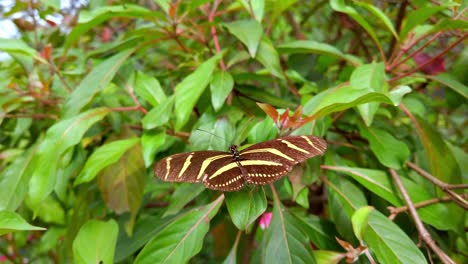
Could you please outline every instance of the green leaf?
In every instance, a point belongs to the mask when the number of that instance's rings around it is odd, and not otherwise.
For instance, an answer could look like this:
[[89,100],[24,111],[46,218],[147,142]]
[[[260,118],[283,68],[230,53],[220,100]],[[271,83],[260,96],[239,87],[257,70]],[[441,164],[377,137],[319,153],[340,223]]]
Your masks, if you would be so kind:
[[264,263],[316,263],[315,259],[312,253],[312,249],[309,243],[308,238],[301,226],[300,221],[285,208],[281,204],[279,200],[275,199],[275,206],[274,204],[272,219],[264,237]]
[[25,200],[26,204],[29,208],[35,212],[35,216],[40,218],[43,222],[50,223],[61,225],[65,224],[65,211],[61,204],[56,200],[58,199],[51,197],[53,196],[48,196],[40,203],[36,205],[30,203],[29,199]]
[[258,21],[254,20],[241,20],[225,24],[224,25],[230,33],[239,39],[247,48],[251,57],[254,58],[256,57],[258,47],[263,34],[263,30],[262,26]]
[[[345,173],[361,184],[367,189],[389,202],[394,206],[399,207],[405,205],[397,193],[395,195],[395,187],[390,177],[383,171],[359,168],[355,168],[339,166],[331,166],[327,169]],[[452,230],[456,231],[458,227],[456,221],[445,221],[445,219],[440,217],[440,215],[451,215],[452,213],[444,204],[433,204],[416,209],[418,213],[423,221],[441,230]],[[410,196],[411,200],[415,203],[427,201],[435,198],[435,196],[418,184],[406,178],[401,177],[401,179]]]
[[353,7],[346,5],[346,4],[344,0],[331,0],[330,5],[335,11],[344,13],[348,15],[353,18],[356,22],[364,28],[371,37],[380,50],[382,49],[381,44],[378,38],[376,33],[371,25],[366,21],[364,17],[359,14]]
[[423,144],[425,153],[432,175],[441,180],[447,183],[451,183],[456,184],[461,183],[461,176],[460,169],[452,153],[443,139],[441,134],[436,130],[422,118],[417,117],[416,130]]
[[2,190],[0,193],[0,210],[7,210],[14,211],[19,207],[23,200],[27,192],[27,188],[31,173],[28,169],[31,170],[31,162],[36,153],[37,147],[32,147],[24,152],[18,157],[8,166],[0,173],[0,189]]
[[267,7],[270,12],[271,10],[270,20],[272,21],[269,23],[275,23],[277,18],[285,11],[290,7],[295,4],[299,0],[283,0],[279,1],[267,1]]
[[313,252],[316,258],[317,262],[317,263],[324,264],[337,264],[342,262],[340,262],[344,257],[342,252],[338,252],[322,250],[317,250]]
[[381,163],[386,166],[395,169],[400,169],[406,162],[409,158],[411,153],[406,144],[399,140],[394,137],[389,133],[387,131],[372,127],[360,126],[360,134],[369,141],[370,147],[372,151],[376,156]]
[[225,193],[226,199],[226,205],[232,220],[235,226],[240,230],[246,230],[260,215],[264,213],[267,207],[267,202],[263,188],[250,188],[235,192]]
[[5,210],[0,210],[0,236],[9,233],[16,231],[31,230],[45,230],[45,228],[35,226],[31,225],[24,220],[20,215],[14,212]]
[[136,94],[140,96],[154,107],[163,102],[167,98],[158,80],[154,77],[147,75],[142,72],[137,72],[135,80],[135,90]]
[[164,217],[176,214],[201,193],[205,190],[205,186],[198,184],[186,183],[188,184],[182,184],[175,190],[170,199],[169,204],[165,212],[162,217]]
[[[359,66],[353,72],[350,78],[350,86],[351,86],[357,89],[368,89],[372,91],[381,93],[386,94],[388,90],[386,85],[385,78],[385,71],[383,63],[372,63]],[[380,103],[372,102],[370,103],[362,104],[357,106],[360,113],[367,126],[371,125],[375,114],[380,106]]]
[[161,218],[161,214],[155,215],[151,215],[142,215],[138,220],[136,224],[134,229],[133,234],[130,235],[125,232],[119,232],[119,236],[117,242],[115,257],[115,263],[121,262],[131,255],[138,251],[150,240],[158,233],[176,218],[172,217]]
[[[312,98],[304,105],[304,113],[308,115],[314,115],[318,118],[319,117],[325,116],[331,113],[345,110],[365,103],[374,102],[381,102],[398,106],[400,97],[391,96],[383,93],[373,91],[369,89],[356,89],[350,86],[346,86],[338,88],[325,90]],[[409,88],[405,86],[404,92],[410,92]],[[399,91],[399,95],[405,94]]]
[[399,37],[391,21],[386,15],[385,13],[373,5],[365,2],[355,1],[353,3],[364,8],[370,12],[383,23],[384,26],[393,34],[396,39]]
[[369,206],[365,206],[355,211],[351,218],[354,233],[359,240],[362,241],[363,239],[363,235],[365,232],[368,225],[369,215],[373,210],[373,207]]
[[280,108],[293,108],[298,107],[291,100],[287,100],[277,96],[273,94],[269,91],[266,91],[262,89],[258,89],[257,87],[249,86],[237,86],[236,84],[235,89],[236,91],[252,100],[259,102],[267,103],[273,106]]
[[189,211],[178,216],[174,221],[170,223],[154,236],[154,237],[140,252],[135,260],[135,264],[150,263],[185,263],[199,252],[202,248],[204,238],[209,229],[209,222],[217,213],[225,196],[221,195],[213,202],[209,204]]
[[143,7],[126,3],[123,5],[105,6],[94,9],[92,11],[82,10],[79,16],[78,25],[74,26],[72,31],[66,36],[64,46],[66,50],[71,47],[74,43],[88,31],[92,29],[98,25],[104,22],[113,18],[124,17],[133,17],[137,18],[148,17],[157,14]]
[[217,112],[223,106],[226,99],[231,92],[234,86],[234,81],[231,75],[228,71],[223,71],[215,71],[212,78],[210,83],[211,95],[211,99],[213,107]]
[[421,24],[433,15],[439,12],[447,9],[447,7],[445,6],[433,6],[431,7],[425,7],[419,8],[409,13],[406,20],[404,22],[400,31],[400,41],[404,41],[406,37],[409,32],[415,27]]
[[283,79],[282,70],[280,64],[279,54],[271,42],[271,40],[265,37],[263,37],[260,43],[256,58],[270,73],[276,77]]
[[435,76],[426,76],[426,78],[431,79],[440,83],[450,88],[457,93],[461,95],[466,99],[468,99],[468,87],[454,78],[453,76],[447,73],[443,73]]
[[402,263],[428,263],[424,256],[411,239],[395,224],[379,212],[375,210],[370,213],[368,225],[364,234],[364,240],[368,246],[377,257],[377,262],[383,264],[387,263],[391,264]]
[[161,147],[165,144],[167,139],[167,135],[165,130],[156,132],[152,131],[145,130],[141,138],[141,142],[143,150],[143,156],[145,164],[145,167],[150,167],[154,162],[154,160],[155,154],[159,152]]
[[210,81],[211,77],[216,66],[220,59],[221,59],[222,53],[220,53],[206,61],[199,66],[194,72],[189,75],[181,82],[176,86],[175,98],[176,130],[180,130],[188,121],[193,108],[201,95]]
[[106,167],[118,161],[125,152],[136,144],[140,142],[140,138],[130,138],[132,139],[118,140],[114,141],[103,145],[96,149],[88,159],[83,169],[76,179],[74,183],[75,186],[86,182],[92,181],[101,170]]
[[356,66],[362,64],[360,59],[351,55],[345,54],[333,46],[328,44],[309,40],[300,40],[278,46],[278,51],[282,54],[298,54],[309,53],[326,55],[338,58],[347,61],[352,64]]
[[468,21],[460,19],[444,18],[439,20],[437,24],[432,27],[426,34],[431,35],[433,34],[441,31],[456,30],[458,29],[467,31],[468,27]]
[[[125,144],[132,145],[120,158],[117,162],[108,166],[98,175],[97,180],[98,186],[101,192],[102,197],[110,209],[114,210],[117,214],[121,214],[125,212],[131,212],[131,217],[126,224],[126,231],[131,234],[136,216],[141,206],[144,192],[144,184],[146,176],[146,171],[142,155],[141,145],[130,141]],[[134,139],[138,142],[140,139]]]
[[119,231],[117,223],[112,219],[106,222],[94,220],[90,220],[87,222],[80,228],[79,232],[73,242],[73,254],[75,263],[113,263],[115,249],[118,233]]
[[261,23],[262,22],[265,10],[265,0],[249,0],[251,1],[245,0],[241,0],[237,2],[239,2],[243,5],[244,9],[248,12],[253,12],[252,17],[254,17],[256,21],[257,21]]
[[251,143],[256,143],[261,142],[272,139],[278,134],[278,129],[275,124],[271,119],[272,118],[266,118],[260,122],[256,123],[251,129],[248,136],[248,141]]
[[[341,249],[341,248],[335,239],[338,235],[333,222],[328,220],[322,219],[317,216],[311,214],[303,215],[298,214],[294,214],[301,222],[301,227],[302,227],[312,243],[317,247],[321,249],[333,249],[337,250]],[[320,263],[319,261],[316,262]]]
[[172,113],[172,109],[175,101],[175,96],[170,96],[172,97],[167,98],[158,105],[151,110],[150,111],[150,112],[146,114],[142,121],[143,127],[146,129],[151,129],[167,124],[169,121]]
[[37,51],[26,44],[26,43],[19,39],[10,39],[0,38],[0,50],[8,53],[12,55],[25,55],[29,57],[42,62],[43,63],[47,63],[38,53]]
[[29,184],[29,196],[31,200],[32,206],[37,205],[51,193],[55,184],[55,178],[58,166],[64,153],[70,148],[80,143],[84,134],[89,128],[108,114],[111,110],[107,108],[95,108],[87,111],[79,115],[59,122],[49,128],[43,141],[40,145],[38,150],[31,164],[32,175]]
[[128,58],[136,49],[128,49],[117,54],[100,63],[93,68],[73,91],[65,103],[64,108],[64,118],[69,118],[78,114],[83,107],[90,103],[94,96],[109,84],[115,75],[117,71]]

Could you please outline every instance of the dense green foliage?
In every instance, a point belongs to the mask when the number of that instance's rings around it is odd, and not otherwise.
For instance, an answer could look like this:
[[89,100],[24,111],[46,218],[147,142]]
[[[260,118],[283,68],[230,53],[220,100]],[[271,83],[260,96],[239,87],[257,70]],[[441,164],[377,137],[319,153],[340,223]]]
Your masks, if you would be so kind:
[[[61,10],[54,1],[17,1],[12,8],[3,12],[4,20],[14,19],[20,38],[0,39],[0,50],[6,53],[0,64],[0,262],[15,263],[87,263],[334,263],[346,261],[360,263],[450,263],[466,261],[468,249],[466,226],[468,159],[466,152],[468,79],[468,50],[462,45],[468,34],[467,7],[459,1],[343,1],[252,0],[226,1],[114,1],[112,6],[104,5],[104,1],[91,1],[77,13],[75,9]],[[171,154],[192,150],[226,150],[231,142],[244,146],[290,134],[319,136],[327,140],[328,148],[325,156],[309,159],[279,181],[262,187],[247,186],[239,192],[223,193],[205,189],[201,184],[181,184],[165,183],[154,177],[152,167],[156,161]]]

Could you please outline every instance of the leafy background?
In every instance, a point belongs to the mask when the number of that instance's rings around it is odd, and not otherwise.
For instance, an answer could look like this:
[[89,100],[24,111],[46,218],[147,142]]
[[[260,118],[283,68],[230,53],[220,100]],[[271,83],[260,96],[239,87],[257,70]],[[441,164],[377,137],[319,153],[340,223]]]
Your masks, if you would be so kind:
[[[18,31],[15,37],[0,39],[0,50],[4,52],[0,65],[0,262],[13,263],[133,263],[337,263],[343,261],[362,263],[463,263],[467,258],[466,213],[467,151],[467,48],[463,45],[467,35],[466,1],[293,1],[246,0],[232,1],[156,1],[76,1],[65,9],[58,1],[19,1],[1,5],[3,20],[13,22]],[[232,143],[249,145],[291,133],[324,137],[328,143],[327,155],[309,160],[272,185],[225,194],[205,189],[202,185],[164,183],[154,177],[151,166],[162,157],[189,150],[226,149]]]

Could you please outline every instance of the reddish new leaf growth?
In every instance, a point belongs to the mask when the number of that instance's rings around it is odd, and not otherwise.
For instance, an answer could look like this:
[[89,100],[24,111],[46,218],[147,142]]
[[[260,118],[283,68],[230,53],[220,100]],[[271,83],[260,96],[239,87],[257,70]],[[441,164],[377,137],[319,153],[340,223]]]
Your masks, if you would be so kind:
[[52,52],[52,48],[53,48],[51,44],[50,43],[46,45],[45,46],[42,50],[40,54],[46,61],[50,61]]
[[260,103],[256,103],[275,123],[277,127],[281,130],[293,130],[297,129],[307,123],[315,120],[315,116],[307,117],[302,119],[303,109],[300,105],[294,112],[292,116],[290,116],[290,112],[288,107],[280,116],[275,108],[268,104]]
[[[445,72],[445,62],[443,57],[438,57],[434,59],[429,55],[425,53],[421,52],[420,52],[416,54],[413,58],[417,65],[418,66],[424,65],[421,67],[421,71],[429,75],[435,75],[442,72]],[[425,65],[428,61],[432,61],[429,64]]]
[[262,103],[258,103],[257,101],[257,105],[273,120],[276,124],[279,115],[275,108],[268,104]]

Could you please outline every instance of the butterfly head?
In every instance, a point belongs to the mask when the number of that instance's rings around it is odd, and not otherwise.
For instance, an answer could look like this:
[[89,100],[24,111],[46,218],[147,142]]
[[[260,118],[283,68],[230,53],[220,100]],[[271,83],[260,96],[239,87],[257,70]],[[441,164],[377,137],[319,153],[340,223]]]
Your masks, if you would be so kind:
[[239,160],[240,158],[239,154],[238,147],[237,145],[231,145],[229,148],[230,153],[234,156],[232,157],[236,160]]

